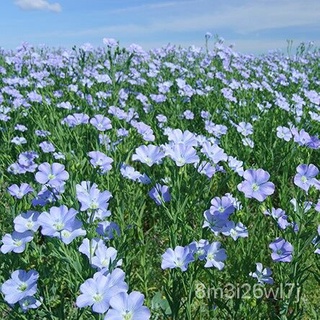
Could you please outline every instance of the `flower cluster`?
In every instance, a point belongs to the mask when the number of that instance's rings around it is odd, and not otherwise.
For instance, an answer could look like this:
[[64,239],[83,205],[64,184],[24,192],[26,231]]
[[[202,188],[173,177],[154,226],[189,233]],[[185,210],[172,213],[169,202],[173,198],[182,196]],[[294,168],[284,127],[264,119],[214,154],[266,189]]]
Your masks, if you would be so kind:
[[174,268],[180,268],[182,272],[187,270],[189,264],[197,259],[201,260],[206,260],[204,267],[207,268],[214,267],[220,270],[222,270],[224,266],[224,262],[227,257],[225,249],[221,248],[221,242],[216,242],[210,243],[207,241],[201,240],[198,242],[193,242],[188,246],[185,247],[177,246],[174,250],[170,248],[162,255],[161,269]]

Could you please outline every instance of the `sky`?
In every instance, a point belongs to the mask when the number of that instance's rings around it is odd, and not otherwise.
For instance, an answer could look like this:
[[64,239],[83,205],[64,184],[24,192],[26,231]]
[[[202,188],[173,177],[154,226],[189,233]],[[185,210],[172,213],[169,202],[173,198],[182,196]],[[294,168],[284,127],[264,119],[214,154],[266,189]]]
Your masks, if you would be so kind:
[[[186,47],[193,45],[200,47],[205,46],[205,36],[206,32],[222,37],[227,45],[234,45],[234,49],[239,52],[249,54],[257,54],[266,53],[270,50],[282,49],[286,53],[288,45],[287,40],[293,40],[293,48],[303,42],[313,41],[316,46],[320,47],[320,0],[167,0],[161,1],[147,0],[0,0],[0,47],[6,49],[14,49],[26,41],[35,46],[44,44],[56,48],[60,47],[71,48],[75,45],[79,47],[87,42],[95,46],[103,46],[103,38],[113,38],[119,41],[121,47],[126,47],[133,43],[140,45],[145,50],[162,47],[169,43]],[[213,45],[213,37],[209,41],[209,47]]]

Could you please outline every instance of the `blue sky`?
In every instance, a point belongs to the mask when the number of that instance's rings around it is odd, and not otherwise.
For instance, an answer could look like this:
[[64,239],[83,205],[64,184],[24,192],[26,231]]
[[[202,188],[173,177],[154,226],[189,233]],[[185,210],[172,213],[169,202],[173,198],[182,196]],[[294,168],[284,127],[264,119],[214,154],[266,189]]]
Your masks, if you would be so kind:
[[74,45],[80,46],[85,43],[90,43],[95,46],[103,46],[102,38],[114,38],[120,41],[120,45],[125,47],[133,43],[140,44],[145,50],[162,46],[169,43],[188,47],[189,45],[204,46],[204,36],[206,32],[217,34],[225,39],[225,44],[234,44],[236,51],[247,53],[262,53],[272,49],[281,49],[286,50],[287,44],[286,40],[291,39],[296,46],[301,42],[314,41],[315,45],[320,46],[320,0],[167,0],[161,1],[145,0],[0,0],[0,47],[7,49],[14,49],[25,41],[33,45],[44,44],[56,47],[65,47],[70,48]]

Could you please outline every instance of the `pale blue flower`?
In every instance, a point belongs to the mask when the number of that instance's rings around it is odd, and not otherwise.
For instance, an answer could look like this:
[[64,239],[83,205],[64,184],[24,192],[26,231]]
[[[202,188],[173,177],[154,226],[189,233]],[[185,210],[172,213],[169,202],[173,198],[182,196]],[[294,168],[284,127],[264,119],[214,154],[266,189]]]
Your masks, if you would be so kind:
[[109,308],[110,304],[110,299],[116,295],[122,292],[127,292],[128,288],[127,284],[124,282],[125,274],[123,271],[117,268],[111,273],[104,275],[100,272],[95,273],[93,277],[85,281],[80,287],[81,294],[77,297],[76,302],[77,307],[81,308],[89,306],[92,307],[92,310],[97,313],[105,313]]
[[161,268],[164,269],[170,268],[171,269],[176,268],[180,268],[182,272],[183,271],[186,271],[188,267],[188,264],[194,261],[193,255],[190,251],[189,247],[187,247],[177,246],[174,250],[170,248],[168,248],[164,254],[162,256],[162,261]]
[[224,269],[224,262],[227,258],[226,252],[225,249],[220,248],[222,243],[218,242],[213,242],[205,247],[206,255],[206,263],[204,267],[207,268],[213,267],[213,266],[220,270]]
[[265,283],[270,284],[272,285],[273,283],[274,282],[272,276],[271,278],[272,272],[270,269],[271,268],[263,268],[263,265],[260,263],[256,263],[256,271],[252,273],[252,272],[249,273],[249,277],[250,276],[257,279],[258,283],[262,283],[261,284]]
[[113,309],[109,309],[104,319],[105,320],[146,320],[150,319],[151,314],[148,308],[143,305],[144,295],[138,292],[134,291],[129,294],[122,292],[116,295],[110,299],[110,307]]
[[37,271],[33,270],[26,271],[24,270],[17,270],[11,273],[11,278],[3,283],[1,287],[1,292],[5,295],[4,300],[10,304],[14,304],[17,302],[22,300],[27,297],[32,296],[36,293],[37,289],[37,282],[39,275]]

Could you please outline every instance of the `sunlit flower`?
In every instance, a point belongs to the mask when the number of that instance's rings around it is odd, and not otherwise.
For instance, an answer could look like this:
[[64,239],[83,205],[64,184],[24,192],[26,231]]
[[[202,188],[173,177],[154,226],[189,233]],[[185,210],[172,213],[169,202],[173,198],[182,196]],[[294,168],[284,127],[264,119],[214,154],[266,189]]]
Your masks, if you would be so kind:
[[110,299],[116,295],[122,292],[126,292],[128,288],[127,284],[124,281],[125,273],[121,270],[117,268],[113,272],[106,275],[106,276],[99,272],[95,273],[93,277],[85,281],[80,287],[81,294],[77,297],[76,302],[77,307],[81,308],[89,306],[92,307],[92,310],[97,313],[105,313],[109,308],[110,304]]
[[305,191],[308,192],[309,188],[312,186],[316,185],[317,181],[315,178],[318,174],[319,170],[316,166],[312,164],[308,165],[304,164],[302,164],[297,167],[297,173],[294,178],[294,183],[299,187]]
[[109,309],[104,319],[105,320],[148,320],[151,315],[149,309],[143,305],[144,295],[138,292],[134,291],[129,294],[122,292],[116,295],[110,299],[110,307],[113,309]]
[[238,185],[238,190],[244,192],[247,198],[254,198],[261,202],[265,200],[267,196],[273,194],[275,187],[273,183],[268,181],[270,177],[269,173],[261,169],[253,170],[255,169],[249,169],[244,172],[243,177],[246,180],[239,184]]
[[26,271],[24,270],[16,270],[11,274],[11,278],[3,283],[1,287],[1,292],[5,295],[4,300],[10,304],[14,304],[19,301],[23,300],[24,298],[32,296],[36,293],[37,287],[37,282],[39,275],[37,271],[33,270]]
[[249,277],[250,276],[257,279],[258,283],[264,283],[271,284],[272,286],[273,282],[274,282],[272,276],[271,278],[272,272],[270,269],[271,268],[263,268],[263,265],[260,263],[256,263],[256,271],[252,273],[252,272],[249,273]]
[[168,248],[164,254],[162,256],[162,261],[161,268],[164,269],[170,268],[171,269],[176,268],[180,268],[182,272],[183,271],[186,271],[188,267],[188,264],[194,261],[193,255],[190,251],[189,247],[187,247],[177,246],[174,250],[170,248]]
[[205,247],[206,255],[206,263],[204,267],[207,268],[213,267],[213,266],[221,271],[224,267],[224,262],[227,258],[226,252],[225,249],[220,248],[222,243],[218,242],[213,242]]
[[273,251],[271,255],[272,260],[278,262],[289,262],[292,260],[293,246],[288,242],[281,238],[278,238],[268,246]]

